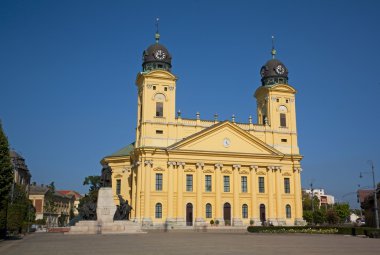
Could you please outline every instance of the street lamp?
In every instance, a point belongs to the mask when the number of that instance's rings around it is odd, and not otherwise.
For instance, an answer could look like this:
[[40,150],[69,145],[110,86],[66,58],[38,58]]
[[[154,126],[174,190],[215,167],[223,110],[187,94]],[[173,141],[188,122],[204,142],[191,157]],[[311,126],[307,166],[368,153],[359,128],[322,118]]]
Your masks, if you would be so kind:
[[379,217],[378,213],[377,198],[377,188],[375,180],[375,176],[374,165],[372,160],[369,160],[368,162],[371,166],[371,172],[360,172],[360,178],[364,177],[363,176],[363,174],[368,174],[372,173],[373,184],[374,194],[374,207],[375,214],[376,228],[379,229]]

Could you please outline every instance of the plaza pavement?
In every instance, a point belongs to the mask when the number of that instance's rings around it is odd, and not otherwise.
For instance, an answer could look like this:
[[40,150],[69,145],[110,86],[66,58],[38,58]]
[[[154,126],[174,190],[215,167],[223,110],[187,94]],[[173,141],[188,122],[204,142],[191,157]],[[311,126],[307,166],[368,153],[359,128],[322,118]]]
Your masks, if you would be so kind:
[[58,233],[35,233],[25,237],[21,240],[5,241],[0,242],[0,255],[48,255],[57,255],[84,254],[95,255],[118,254],[131,255],[139,254],[143,255],[197,254],[249,254],[253,255],[270,254],[314,255],[319,254],[327,255],[332,254],[358,255],[373,254],[380,254],[380,239],[372,239],[360,237],[337,235],[284,234],[251,234],[242,232],[238,233],[185,232],[153,232],[145,234],[125,235],[65,235]]

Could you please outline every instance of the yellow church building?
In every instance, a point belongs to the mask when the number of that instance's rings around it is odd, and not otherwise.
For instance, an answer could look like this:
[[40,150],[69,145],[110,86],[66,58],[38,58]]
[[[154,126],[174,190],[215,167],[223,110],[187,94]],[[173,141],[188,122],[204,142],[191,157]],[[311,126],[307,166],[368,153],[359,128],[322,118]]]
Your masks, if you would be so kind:
[[143,52],[143,69],[136,77],[138,110],[135,142],[109,156],[104,157],[101,162],[104,171],[109,169],[112,173],[112,187],[116,205],[120,194],[133,208],[130,218],[148,227],[163,226],[179,227],[190,226],[203,226],[217,220],[220,225],[230,225],[234,226],[270,224],[277,225],[303,225],[301,185],[301,159],[297,139],[295,97],[296,91],[288,82],[288,71],[284,64],[275,58],[275,49],[271,50],[273,57],[261,69],[261,84],[254,93],[257,104],[257,124],[254,124],[251,116],[248,123],[237,123],[233,116],[231,121],[219,121],[216,115],[214,120],[201,120],[198,112],[195,119],[183,118],[180,112],[176,113],[176,84],[177,78],[171,71],[171,54],[159,41],[159,34],[156,33],[156,42]]

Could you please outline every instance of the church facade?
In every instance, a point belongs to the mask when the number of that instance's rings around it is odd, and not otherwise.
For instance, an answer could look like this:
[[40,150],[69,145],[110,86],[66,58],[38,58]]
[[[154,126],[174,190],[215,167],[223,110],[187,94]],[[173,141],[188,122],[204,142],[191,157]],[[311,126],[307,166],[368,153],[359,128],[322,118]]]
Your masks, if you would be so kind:
[[302,216],[301,173],[301,159],[297,139],[295,97],[296,91],[288,82],[288,71],[284,64],[275,58],[275,49],[271,50],[273,57],[261,69],[261,84],[254,93],[257,104],[257,121],[255,125],[250,117],[248,123],[236,123],[233,116],[232,121],[219,121],[216,115],[214,120],[201,120],[198,112],[195,119],[182,118],[180,111],[176,114],[176,77],[171,70],[171,54],[159,41],[159,34],[156,34],[156,42],[143,52],[143,70],[136,77],[138,110],[135,142],[109,156],[104,157],[101,162],[104,171],[108,170],[112,172],[112,187],[116,205],[120,194],[133,208],[130,218],[146,226],[201,226],[218,221],[220,225],[240,226],[253,224],[258,225],[265,223],[276,225],[300,225],[304,223]]

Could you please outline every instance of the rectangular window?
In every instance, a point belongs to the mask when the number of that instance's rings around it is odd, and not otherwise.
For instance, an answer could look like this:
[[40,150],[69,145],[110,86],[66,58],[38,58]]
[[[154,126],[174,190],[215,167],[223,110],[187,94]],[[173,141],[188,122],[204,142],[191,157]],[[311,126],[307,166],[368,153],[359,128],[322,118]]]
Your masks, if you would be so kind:
[[121,192],[121,179],[117,179],[116,182],[116,193],[118,196]]
[[160,173],[156,173],[156,191],[162,191],[162,189],[163,175]]
[[286,114],[282,113],[280,113],[280,126],[282,127],[286,127]]
[[186,175],[186,191],[188,192],[192,192],[193,190],[193,175]]
[[285,193],[290,193],[290,179],[288,178],[284,178],[284,189]]
[[247,176],[242,176],[241,179],[241,192],[246,193],[247,191]]
[[163,102],[156,102],[156,117],[163,117]]
[[281,139],[281,142],[285,142],[286,144],[287,140],[288,139]]
[[205,191],[207,192],[211,192],[212,190],[211,175],[205,175]]
[[207,203],[209,204],[206,204],[206,218],[212,218],[212,208],[211,204]]
[[163,134],[163,130],[156,130],[156,134]]
[[230,192],[230,177],[228,176],[223,176],[224,178],[224,192]]
[[259,193],[265,193],[264,178],[265,177],[259,177]]

